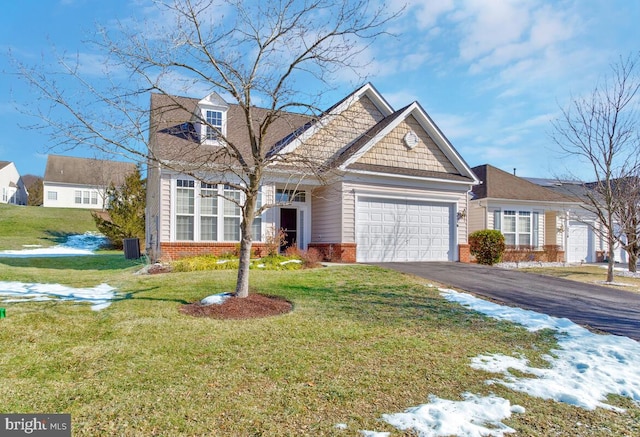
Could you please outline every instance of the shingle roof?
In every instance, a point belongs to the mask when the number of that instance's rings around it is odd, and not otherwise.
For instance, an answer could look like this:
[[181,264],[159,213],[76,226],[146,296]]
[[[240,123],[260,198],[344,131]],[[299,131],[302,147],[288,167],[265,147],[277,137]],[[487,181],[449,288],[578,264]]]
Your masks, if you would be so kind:
[[2,169],[12,163],[8,161],[0,161],[0,169]]
[[102,187],[107,186],[112,182],[117,186],[123,184],[127,175],[134,171],[136,167],[133,163],[114,161],[54,155],[49,155],[47,161],[44,178],[44,183],[58,183],[79,185],[96,186]]
[[514,175],[487,164],[472,168],[472,170],[482,182],[480,185],[474,186],[472,190],[475,198],[486,198],[512,200],[523,200],[547,202],[576,202],[576,199],[540,186],[525,179]]
[[[205,164],[214,161],[219,157],[221,150],[220,146],[201,143],[199,137],[190,121],[197,108],[199,100],[194,98],[170,96],[161,94],[151,94],[151,121],[153,125],[152,132],[155,136],[151,143],[154,158],[165,161],[199,163]],[[238,148],[246,159],[251,156],[247,122],[240,106],[236,104],[229,104],[226,133],[227,140]],[[310,117],[301,114],[285,113],[283,117],[276,118],[262,142],[270,147],[297,129],[309,122]],[[255,107],[253,111],[254,124],[258,125],[268,115],[268,110]]]

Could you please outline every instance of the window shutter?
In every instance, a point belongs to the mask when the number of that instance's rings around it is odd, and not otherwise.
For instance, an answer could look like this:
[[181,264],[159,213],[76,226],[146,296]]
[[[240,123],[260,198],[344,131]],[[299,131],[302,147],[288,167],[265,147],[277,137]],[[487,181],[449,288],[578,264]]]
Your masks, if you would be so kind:
[[493,229],[496,230],[501,230],[501,211],[499,210],[495,210],[493,214],[494,214],[494,220]]
[[532,245],[535,249],[539,247],[539,213],[537,212],[533,212],[532,217]]

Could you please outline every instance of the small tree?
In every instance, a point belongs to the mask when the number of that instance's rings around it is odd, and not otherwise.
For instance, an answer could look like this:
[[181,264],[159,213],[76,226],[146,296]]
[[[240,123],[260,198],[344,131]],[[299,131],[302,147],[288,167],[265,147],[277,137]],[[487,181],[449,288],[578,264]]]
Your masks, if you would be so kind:
[[498,230],[489,230],[488,229],[474,232],[469,235],[470,253],[475,256],[476,259],[479,264],[490,265],[500,262],[506,247],[503,234]]
[[28,194],[28,206],[41,206],[43,203],[43,180],[37,177],[27,188]]
[[108,203],[105,212],[91,212],[98,230],[107,237],[115,248],[122,249],[124,238],[135,238],[144,239],[145,231],[146,180],[141,179],[140,168],[137,169],[126,177],[124,183],[121,187],[117,187],[112,183],[106,191],[106,196]]

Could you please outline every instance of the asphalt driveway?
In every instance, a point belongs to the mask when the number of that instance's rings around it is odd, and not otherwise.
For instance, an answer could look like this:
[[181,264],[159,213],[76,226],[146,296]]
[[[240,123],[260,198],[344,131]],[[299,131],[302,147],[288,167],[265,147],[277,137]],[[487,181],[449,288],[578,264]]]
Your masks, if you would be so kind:
[[502,304],[523,308],[557,317],[565,317],[578,324],[613,334],[626,336],[640,342],[640,295],[622,290],[512,270],[474,264],[451,262],[407,262],[405,263],[380,263],[375,265],[418,276],[461,291],[469,292],[480,297],[484,297]]

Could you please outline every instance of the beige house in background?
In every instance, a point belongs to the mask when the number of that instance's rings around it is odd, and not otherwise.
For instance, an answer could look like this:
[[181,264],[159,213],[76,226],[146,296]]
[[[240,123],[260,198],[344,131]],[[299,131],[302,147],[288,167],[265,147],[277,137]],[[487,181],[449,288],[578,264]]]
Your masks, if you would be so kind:
[[14,163],[7,161],[0,161],[0,203],[20,205],[27,205],[28,194],[24,183]]
[[587,243],[575,240],[580,234],[570,228],[579,225],[572,218],[572,212],[580,209],[581,202],[575,197],[551,190],[487,164],[472,168],[482,183],[473,187],[471,199],[469,203],[469,232],[485,229],[493,229],[500,230],[504,236],[508,251],[524,251],[535,260],[556,261],[587,262],[591,259],[585,259],[583,254],[579,260],[576,251],[582,254],[582,249],[577,246]]
[[48,155],[43,184],[43,207],[99,209],[104,209],[106,205],[105,193],[111,182],[116,186],[122,185],[127,175],[131,174],[136,168],[135,164],[124,162],[54,155]]
[[[283,229],[287,246],[318,249],[326,259],[349,262],[408,261],[459,261],[459,247],[465,248],[467,241],[467,193],[478,180],[464,160],[417,102],[395,111],[371,84],[366,84],[337,103],[316,120],[294,113],[280,118],[271,131],[271,156],[308,158],[318,163],[315,175],[307,174],[301,181],[297,180],[295,167],[284,165],[270,167],[263,180],[260,202],[275,205],[254,220],[254,247],[259,249],[274,230]],[[247,145],[245,120],[237,107],[213,93],[202,100],[153,94],[151,99],[150,153],[165,166],[150,161],[147,172],[147,251],[152,259],[168,259],[203,253],[219,254],[233,250],[239,242],[239,209],[221,196],[242,200],[242,192],[224,184],[203,184],[205,168],[198,179],[171,169],[180,159],[195,162],[213,156],[217,147],[227,147],[216,141],[215,131],[197,122],[204,118],[238,146]],[[239,183],[230,171],[227,180]],[[257,109],[257,119],[266,114]]]

